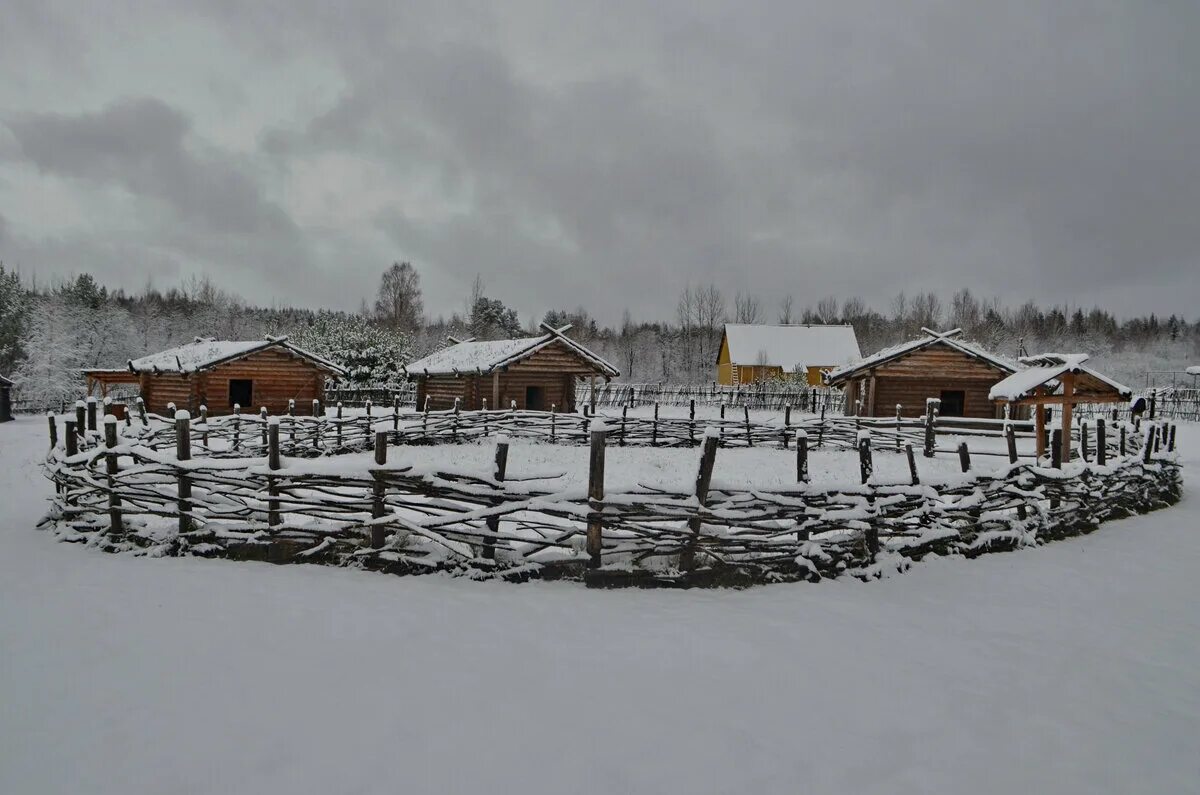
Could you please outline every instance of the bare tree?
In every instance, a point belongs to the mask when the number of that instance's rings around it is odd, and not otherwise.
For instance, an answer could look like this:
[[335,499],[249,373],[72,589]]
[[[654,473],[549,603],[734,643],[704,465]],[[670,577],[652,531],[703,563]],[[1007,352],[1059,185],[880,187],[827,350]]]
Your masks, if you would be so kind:
[[375,312],[378,319],[389,327],[409,332],[416,331],[422,324],[423,303],[418,273],[409,262],[394,263],[383,274],[375,305]]
[[636,361],[637,347],[637,327],[634,323],[629,309],[624,309],[622,316],[622,322],[620,331],[621,349],[624,357],[625,371],[624,376],[630,381],[634,380],[633,375]]
[[789,294],[783,297],[780,302],[780,306],[778,322],[782,324],[791,324],[793,321],[793,312],[794,298]]
[[[696,299],[699,343],[698,350],[701,370],[709,367],[720,331],[719,327],[726,321],[726,307],[725,298],[715,284],[711,284],[698,290]],[[699,373],[692,373],[694,378]]]
[[762,317],[761,304],[758,298],[752,295],[746,294],[739,292],[735,295],[735,323],[753,324],[761,322]]
[[837,321],[839,316],[839,303],[836,297],[830,296],[821,299],[817,304],[816,309],[816,313],[819,318],[821,323],[833,323]]

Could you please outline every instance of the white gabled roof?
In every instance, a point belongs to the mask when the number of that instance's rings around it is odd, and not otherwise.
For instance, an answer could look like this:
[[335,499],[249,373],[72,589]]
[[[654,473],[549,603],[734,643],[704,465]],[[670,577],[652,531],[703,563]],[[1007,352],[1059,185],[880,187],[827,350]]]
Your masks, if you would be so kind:
[[339,375],[345,375],[345,369],[330,361],[289,344],[286,337],[268,337],[264,340],[238,341],[225,341],[197,338],[194,342],[128,361],[128,369],[135,373],[159,373],[164,372],[185,374],[199,371],[270,348],[282,348],[301,358],[306,359],[321,368]]
[[1131,389],[1083,365],[1089,358],[1087,354],[1046,353],[1023,358],[1019,361],[1029,367],[1013,374],[992,386],[988,397],[993,400],[1016,401],[1031,396],[1036,388],[1043,385],[1050,385],[1052,395],[1061,392],[1061,376],[1070,373],[1087,375],[1109,387],[1120,396],[1127,399],[1133,394]]
[[1008,373],[1017,372],[1017,364],[986,350],[954,338],[961,333],[961,329],[954,329],[944,332],[938,332],[925,328],[921,329],[927,336],[884,349],[849,366],[828,373],[827,384],[842,380],[862,370],[877,367],[889,361],[897,359],[924,348],[937,344],[942,344],[986,363]]
[[610,378],[619,376],[619,371],[604,359],[578,343],[566,337],[563,333],[569,326],[562,329],[553,329],[543,324],[546,334],[542,336],[494,341],[454,341],[452,345],[406,365],[405,369],[410,376],[485,374],[506,367],[530,356],[551,344],[561,342],[587,362],[600,374]]
[[1191,366],[1187,368],[1186,372],[1190,375],[1200,376],[1200,365],[1195,366]]
[[853,327],[849,325],[781,324],[774,325],[746,324],[726,324],[724,330],[729,350],[731,363],[739,365],[756,365],[763,359],[768,366],[777,366],[789,371],[798,367],[802,369],[813,366],[837,366],[847,364],[860,358],[861,352]]

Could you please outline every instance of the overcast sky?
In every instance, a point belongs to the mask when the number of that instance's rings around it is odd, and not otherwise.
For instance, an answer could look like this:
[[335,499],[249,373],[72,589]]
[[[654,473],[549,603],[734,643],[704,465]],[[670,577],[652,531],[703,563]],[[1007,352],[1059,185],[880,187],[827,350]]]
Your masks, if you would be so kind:
[[787,292],[802,306],[826,295],[860,295],[883,310],[898,289],[951,292],[962,286],[1008,301],[1105,305],[1121,315],[1151,311],[1200,315],[1200,3],[1105,0],[713,3],[700,0],[569,2],[285,2],[65,3],[6,0],[0,27],[0,260],[42,280],[86,270],[112,285],[166,287],[191,274],[203,274],[254,303],[357,308],[391,260],[411,260],[421,274],[429,313],[455,312],[478,272],[492,294],[529,315],[584,304],[603,319],[671,317],[679,288],[689,281],[756,293],[771,307]]

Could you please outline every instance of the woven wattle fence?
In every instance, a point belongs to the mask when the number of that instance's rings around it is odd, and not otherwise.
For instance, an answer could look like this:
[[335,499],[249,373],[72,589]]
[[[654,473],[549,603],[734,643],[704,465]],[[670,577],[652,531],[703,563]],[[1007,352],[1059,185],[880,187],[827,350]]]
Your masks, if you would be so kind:
[[280,452],[284,430],[278,420],[266,422],[267,458],[193,458],[190,418],[177,418],[174,451],[155,450],[138,437],[121,437],[115,417],[104,420],[102,434],[67,423],[61,435],[53,417],[46,470],[56,489],[48,519],[65,540],[88,542],[109,550],[161,555],[202,555],[290,562],[318,562],[405,574],[447,570],[476,577],[582,579],[593,585],[746,584],[851,575],[868,578],[899,570],[928,553],[975,555],[1088,532],[1105,520],[1164,507],[1180,499],[1181,482],[1173,427],[1150,425],[1115,459],[1098,446],[1094,462],[1069,463],[1061,468],[1015,462],[1000,472],[973,476],[963,446],[963,477],[947,486],[921,485],[911,445],[905,447],[913,476],[909,483],[878,483],[873,477],[871,433],[861,431],[856,442],[862,473],[862,485],[823,486],[807,483],[808,434],[799,429],[794,440],[798,483],[787,490],[747,490],[711,481],[719,432],[703,435],[695,489],[685,494],[642,486],[614,494],[605,491],[604,454],[612,430],[598,422],[588,428],[591,452],[588,483],[528,483],[504,479],[509,445],[499,440],[493,477],[388,464],[388,431],[376,431],[372,466],[357,458],[286,459]]

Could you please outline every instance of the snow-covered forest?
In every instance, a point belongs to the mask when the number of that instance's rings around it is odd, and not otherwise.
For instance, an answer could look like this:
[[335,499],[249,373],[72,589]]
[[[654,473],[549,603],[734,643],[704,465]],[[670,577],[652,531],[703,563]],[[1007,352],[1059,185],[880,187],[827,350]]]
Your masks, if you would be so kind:
[[826,297],[812,305],[799,306],[790,295],[771,303],[750,294],[725,295],[716,285],[682,286],[674,306],[664,306],[660,318],[634,318],[627,311],[616,326],[592,318],[586,307],[549,309],[524,319],[499,296],[518,293],[518,286],[476,280],[459,311],[446,318],[425,315],[419,272],[409,263],[396,263],[382,272],[378,293],[353,313],[302,308],[251,306],[207,279],[193,278],[163,291],[148,285],[137,293],[105,287],[86,272],[60,284],[36,284],[0,264],[0,372],[11,373],[18,384],[18,405],[43,406],[79,396],[81,367],[122,367],[130,359],[204,336],[226,339],[253,339],[268,334],[287,334],[298,345],[341,362],[351,370],[350,386],[387,386],[401,380],[403,363],[440,347],[448,334],[493,339],[537,333],[538,322],[573,326],[571,334],[612,361],[628,381],[689,383],[711,381],[723,323],[848,323],[854,326],[864,354],[916,336],[921,327],[961,327],[970,340],[1014,358],[1022,347],[1030,351],[1088,351],[1098,365],[1135,387],[1144,386],[1147,371],[1184,369],[1200,360],[1200,318],[1118,317],[1104,308],[1041,306],[1031,301],[1015,307],[978,297],[965,287],[947,298],[931,293],[897,295],[887,307],[872,307],[859,297]]

